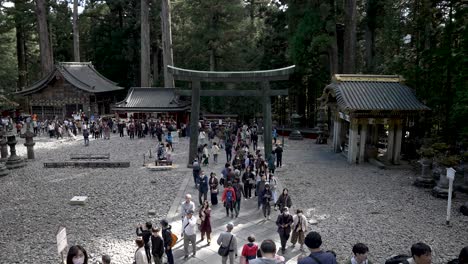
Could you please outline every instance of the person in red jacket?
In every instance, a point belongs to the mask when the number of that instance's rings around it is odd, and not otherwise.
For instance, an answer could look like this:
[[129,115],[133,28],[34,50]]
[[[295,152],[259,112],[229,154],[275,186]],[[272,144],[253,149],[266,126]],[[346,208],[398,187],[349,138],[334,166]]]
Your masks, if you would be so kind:
[[249,260],[255,259],[257,256],[258,246],[255,242],[255,237],[254,235],[250,235],[248,238],[248,243],[243,246],[242,250],[240,263],[243,264],[248,264],[249,262]]
[[229,211],[231,211],[231,218],[235,217],[234,216],[233,208],[236,201],[236,197],[234,187],[233,189],[232,184],[230,181],[227,183],[227,187],[224,190],[222,195],[222,199],[221,199],[224,204],[226,211],[227,217],[229,217]]

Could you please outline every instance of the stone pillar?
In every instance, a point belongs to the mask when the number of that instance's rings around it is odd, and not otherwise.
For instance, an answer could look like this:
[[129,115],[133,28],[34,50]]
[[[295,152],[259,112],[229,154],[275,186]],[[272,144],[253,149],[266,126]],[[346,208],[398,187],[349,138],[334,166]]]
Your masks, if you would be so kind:
[[357,120],[352,119],[351,122],[349,130],[349,134],[348,153],[348,163],[352,164],[356,163],[357,149],[357,144],[358,128],[358,124],[354,122]]
[[403,135],[402,131],[403,127],[401,123],[401,121],[399,121],[396,125],[395,123],[396,129],[395,138],[395,142],[393,154],[393,163],[397,165],[401,164],[400,163],[400,159],[401,147]]
[[378,124],[374,124],[373,126],[372,124],[371,140],[371,144],[375,145],[376,146],[377,146],[379,137],[378,130]]
[[265,159],[267,160],[270,155],[271,155],[272,147],[272,127],[271,106],[271,99],[269,95],[270,90],[270,86],[269,82],[262,82],[262,90],[264,94],[263,97],[263,108],[264,130],[264,147]]
[[20,135],[21,138],[25,138],[25,142],[26,141],[23,145],[27,147],[27,153],[28,159],[34,159],[35,157],[34,152],[34,148],[35,142],[33,141],[33,137],[35,137],[35,135],[31,129],[31,122],[29,122],[28,121],[27,126],[25,133]]
[[359,149],[359,163],[363,163],[365,160],[365,155],[367,136],[367,124],[363,124],[362,126],[361,124],[360,142]]
[[10,169],[14,169],[24,167],[25,165],[24,161],[20,157],[16,155],[16,149],[15,147],[17,143],[16,137],[14,135],[10,135],[9,134],[7,143],[10,147],[10,156],[7,161],[6,164],[7,168]]
[[394,161],[393,160],[394,149],[395,143],[395,127],[392,121],[389,125],[388,135],[387,148],[386,159],[390,162]]
[[333,139],[333,147],[334,151],[338,153],[341,149],[340,148],[342,143],[341,141],[342,121],[338,118],[336,118],[334,122]]
[[199,128],[198,125],[199,121],[200,105],[200,93],[201,85],[200,81],[193,81],[192,84],[191,112],[190,121],[190,143],[189,156],[188,165],[190,168],[192,164],[195,157],[197,157],[198,147]]

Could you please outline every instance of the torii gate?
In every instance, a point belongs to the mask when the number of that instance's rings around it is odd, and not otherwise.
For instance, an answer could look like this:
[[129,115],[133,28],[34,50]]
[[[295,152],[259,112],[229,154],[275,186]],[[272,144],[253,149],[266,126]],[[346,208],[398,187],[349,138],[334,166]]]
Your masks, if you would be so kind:
[[[192,83],[192,90],[177,90],[178,95],[191,96],[190,136],[190,145],[188,165],[190,166],[193,160],[197,155],[199,130],[198,125],[200,109],[200,96],[249,96],[262,97],[264,126],[264,145],[265,157],[268,158],[272,150],[272,131],[271,108],[271,96],[288,95],[288,90],[270,90],[270,81],[288,80],[290,75],[294,72],[295,65],[290,66],[278,69],[259,71],[238,71],[226,72],[204,71],[198,71],[179,68],[167,65],[168,71],[173,75],[174,80],[189,81]],[[261,83],[261,89],[249,90],[231,90],[227,89],[213,90],[201,90],[201,82],[222,82],[229,83],[252,82]]]

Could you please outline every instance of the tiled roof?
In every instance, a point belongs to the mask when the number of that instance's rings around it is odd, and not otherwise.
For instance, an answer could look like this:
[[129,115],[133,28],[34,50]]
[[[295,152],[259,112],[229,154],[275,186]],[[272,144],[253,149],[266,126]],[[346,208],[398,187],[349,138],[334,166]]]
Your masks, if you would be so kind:
[[58,64],[50,74],[24,90],[17,92],[17,94],[27,95],[28,94],[34,93],[46,87],[49,82],[59,73],[68,82],[78,89],[93,93],[97,93],[115,91],[125,89],[118,86],[113,82],[109,80],[95,70],[94,66],[89,62],[63,62]]
[[154,111],[181,111],[186,110],[190,108],[190,102],[186,101],[181,101],[179,97],[176,94],[174,88],[165,88],[143,87],[134,87],[129,90],[127,97],[122,101],[115,104],[112,108],[113,110],[128,111],[132,111],[136,112],[141,111],[149,112]]
[[345,81],[340,81],[335,77],[335,81],[325,88],[324,93],[332,93],[335,98],[340,109],[351,112],[360,111],[424,111],[431,110],[417,99],[412,89],[401,83],[396,79],[391,76],[384,77],[372,76],[358,75],[353,79],[351,75],[348,75]]

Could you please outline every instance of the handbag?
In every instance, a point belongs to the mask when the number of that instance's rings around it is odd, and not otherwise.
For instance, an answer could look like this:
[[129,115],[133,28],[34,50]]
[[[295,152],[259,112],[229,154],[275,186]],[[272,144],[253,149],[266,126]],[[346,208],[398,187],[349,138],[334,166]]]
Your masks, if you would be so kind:
[[202,221],[199,217],[196,222],[197,225],[201,225],[202,223]]
[[229,255],[230,250],[230,246],[233,236],[232,234],[231,237],[231,238],[229,243],[227,247],[225,247],[221,245],[219,249],[218,250],[218,254],[221,256],[225,257]]

